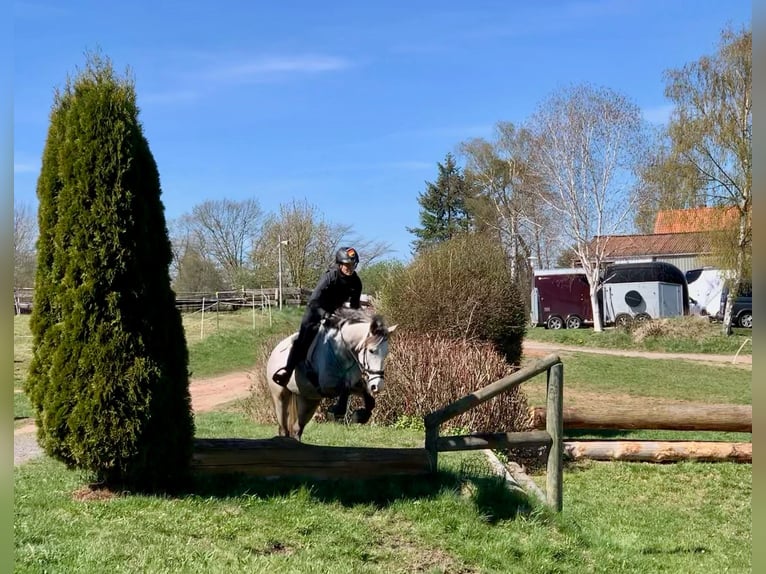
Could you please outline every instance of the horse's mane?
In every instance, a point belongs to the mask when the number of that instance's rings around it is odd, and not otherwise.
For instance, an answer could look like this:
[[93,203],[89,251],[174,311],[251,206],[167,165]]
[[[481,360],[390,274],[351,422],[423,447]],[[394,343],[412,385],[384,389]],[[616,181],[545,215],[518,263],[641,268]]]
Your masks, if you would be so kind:
[[347,307],[341,307],[334,312],[330,320],[330,324],[334,327],[340,329],[344,324],[349,323],[353,324],[360,323],[371,323],[371,333],[378,335],[387,332],[387,326],[382,316],[362,309],[355,309]]

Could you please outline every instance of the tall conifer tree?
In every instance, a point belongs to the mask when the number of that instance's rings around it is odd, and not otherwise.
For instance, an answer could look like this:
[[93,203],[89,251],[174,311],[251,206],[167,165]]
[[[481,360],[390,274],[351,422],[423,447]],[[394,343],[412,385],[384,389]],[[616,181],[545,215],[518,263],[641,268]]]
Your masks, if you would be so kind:
[[26,389],[37,412],[40,445],[50,455],[106,484],[148,489],[173,487],[188,473],[194,430],[188,383],[188,356],[182,324],[170,285],[171,247],[166,227],[158,170],[140,123],[133,80],[116,76],[110,60],[89,54],[85,68],[55,96],[37,189],[39,231],[35,305],[32,313],[33,353]]
[[454,157],[448,153],[443,164],[437,163],[439,173],[436,182],[426,182],[426,190],[418,195],[418,202],[421,206],[420,219],[421,227],[407,229],[418,238],[412,242],[413,251],[418,252],[424,249],[455,237],[461,233],[471,230],[473,218],[467,206],[471,196],[471,189],[456,163]]

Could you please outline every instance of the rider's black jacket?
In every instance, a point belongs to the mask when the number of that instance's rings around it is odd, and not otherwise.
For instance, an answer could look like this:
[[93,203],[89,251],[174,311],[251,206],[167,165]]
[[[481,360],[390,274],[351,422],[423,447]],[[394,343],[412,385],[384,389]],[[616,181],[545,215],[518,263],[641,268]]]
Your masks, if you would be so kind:
[[337,266],[331,266],[322,276],[309,298],[307,303],[308,311],[317,313],[321,317],[330,314],[347,302],[349,306],[356,309],[360,308],[360,300],[362,288],[362,283],[355,271],[350,275],[344,275]]

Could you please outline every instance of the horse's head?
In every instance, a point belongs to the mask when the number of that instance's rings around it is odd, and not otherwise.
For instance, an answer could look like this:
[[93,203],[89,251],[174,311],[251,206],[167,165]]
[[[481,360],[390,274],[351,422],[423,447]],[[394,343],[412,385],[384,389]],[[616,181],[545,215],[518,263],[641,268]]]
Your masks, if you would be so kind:
[[341,321],[348,325],[349,330],[353,329],[356,333],[355,342],[353,349],[362,375],[362,379],[369,393],[373,395],[381,391],[384,385],[384,362],[388,352],[388,342],[389,336],[396,329],[396,325],[389,327],[380,315],[361,314],[357,313],[345,313],[345,317],[341,314]]

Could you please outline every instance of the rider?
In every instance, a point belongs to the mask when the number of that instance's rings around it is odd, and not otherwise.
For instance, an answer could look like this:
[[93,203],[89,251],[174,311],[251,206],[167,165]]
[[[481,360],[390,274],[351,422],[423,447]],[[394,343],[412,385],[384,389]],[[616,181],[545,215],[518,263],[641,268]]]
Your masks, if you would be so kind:
[[285,365],[273,374],[273,381],[281,386],[286,386],[297,364],[305,358],[309,347],[318,330],[319,325],[322,319],[330,315],[347,301],[351,308],[359,309],[362,289],[362,283],[355,270],[359,260],[358,252],[353,247],[344,247],[337,251],[335,257],[335,264],[326,270],[308,299],[307,307],[302,319],[298,336],[292,346]]

